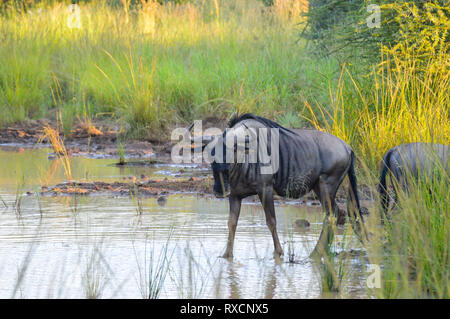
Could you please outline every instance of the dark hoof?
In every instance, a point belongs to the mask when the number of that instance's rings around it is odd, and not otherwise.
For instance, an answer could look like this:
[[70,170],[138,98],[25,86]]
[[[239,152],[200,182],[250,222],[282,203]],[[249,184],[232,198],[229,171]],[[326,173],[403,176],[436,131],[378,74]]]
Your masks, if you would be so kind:
[[274,248],[274,256],[276,256],[280,257],[284,255],[284,252],[282,248],[281,247],[281,246],[277,248]]
[[346,221],[346,217],[347,213],[344,209],[338,208],[337,217],[336,221],[337,225],[344,225]]
[[227,253],[228,252],[224,253],[221,257],[220,255],[220,258],[228,259],[232,259],[233,258],[233,254],[231,253]]

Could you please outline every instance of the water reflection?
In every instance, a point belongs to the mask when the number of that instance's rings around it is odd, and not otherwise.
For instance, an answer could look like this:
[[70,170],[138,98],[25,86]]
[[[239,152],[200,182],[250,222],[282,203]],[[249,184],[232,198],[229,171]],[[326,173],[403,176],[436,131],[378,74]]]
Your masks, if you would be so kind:
[[[35,193],[29,196],[22,196],[25,191],[35,191],[43,181],[50,185],[65,179],[63,169],[55,160],[49,160],[46,151],[41,149],[16,152],[0,151],[0,164],[4,168],[0,173],[0,298],[83,298],[87,297],[114,298],[139,298],[149,295],[148,279],[150,266],[158,268],[157,258],[164,251],[171,256],[164,283],[159,294],[159,298],[323,298],[320,274],[307,257],[315,244],[321,228],[322,215],[318,207],[278,204],[276,208],[279,234],[285,252],[291,250],[295,263],[289,263],[287,255],[281,259],[274,258],[272,239],[267,228],[262,207],[250,199],[244,203],[236,234],[234,257],[232,261],[219,258],[226,244],[227,235],[228,201],[202,198],[194,196],[172,195],[161,198],[142,198],[141,213],[137,213],[134,201],[127,197],[40,197]],[[129,175],[138,176],[142,174],[154,177],[162,167],[146,167],[120,168],[110,165],[114,159],[91,159],[77,158],[73,160],[72,171],[75,179],[117,180]],[[361,269],[354,266],[355,271],[349,277],[346,284],[354,298],[361,296]],[[312,225],[300,231],[293,226],[298,219],[306,219]],[[25,188],[17,194],[17,186],[24,175]],[[178,170],[173,167],[167,167],[163,170]],[[338,244],[343,235],[337,235]],[[20,197],[20,208],[16,207]]]

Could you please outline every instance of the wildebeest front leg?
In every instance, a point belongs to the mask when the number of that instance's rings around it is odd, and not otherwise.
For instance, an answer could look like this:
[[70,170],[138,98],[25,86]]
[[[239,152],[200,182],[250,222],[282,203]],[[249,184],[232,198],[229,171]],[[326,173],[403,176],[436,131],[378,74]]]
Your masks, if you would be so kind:
[[258,194],[264,209],[266,218],[266,222],[269,229],[272,235],[273,240],[274,244],[275,253],[279,255],[283,255],[283,250],[279,241],[276,228],[276,220],[272,187],[264,187],[261,193]]
[[233,255],[233,250],[235,234],[240,212],[242,199],[235,196],[230,195],[229,200],[230,208],[228,224],[229,233],[228,238],[226,250],[222,257],[225,258],[231,258]]

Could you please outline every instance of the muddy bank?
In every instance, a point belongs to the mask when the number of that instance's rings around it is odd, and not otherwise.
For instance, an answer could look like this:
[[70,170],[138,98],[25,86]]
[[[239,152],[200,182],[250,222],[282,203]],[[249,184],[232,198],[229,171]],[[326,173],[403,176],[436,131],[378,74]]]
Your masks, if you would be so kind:
[[212,178],[202,178],[192,177],[188,179],[178,180],[171,180],[167,179],[161,180],[156,180],[138,181],[133,178],[128,182],[112,182],[110,183],[97,181],[91,182],[67,182],[58,184],[50,187],[42,186],[41,195],[46,196],[83,195],[93,195],[97,194],[117,196],[148,196],[146,197],[158,196],[176,193],[212,194],[210,191],[212,187]]
[[[157,153],[162,157],[168,157],[170,151],[171,143],[162,141],[145,139],[138,140],[121,137],[121,130],[119,126],[113,123],[101,121],[96,121],[87,126],[81,123],[74,126],[70,134],[66,136],[61,132],[59,133],[62,138],[69,155],[74,156],[101,157],[119,157],[118,146],[119,140],[123,145],[126,157],[136,158],[137,157],[155,157]],[[23,147],[50,147],[49,141],[45,139],[40,143],[38,142],[43,134],[43,128],[49,126],[55,129],[58,127],[56,121],[48,120],[31,120],[6,127],[0,129],[0,144],[7,145],[19,145]]]
[[[113,182],[103,182],[99,181],[87,182],[79,182],[75,181],[62,183],[52,186],[41,186],[41,196],[70,196],[81,195],[85,196],[94,195],[119,196],[132,196],[155,197],[179,193],[188,193],[203,196],[213,196],[212,187],[214,182],[212,176],[205,176],[203,177],[196,177],[169,179],[153,179],[139,180],[135,177],[130,177],[128,181],[122,182],[117,181]],[[320,203],[314,194],[311,192],[299,199],[292,199],[275,196],[275,199],[280,202],[291,202],[299,205],[314,206],[320,206]],[[346,189],[342,188],[338,193],[337,198],[337,204],[342,207],[347,203]],[[362,187],[366,190],[361,193],[361,199],[365,201],[372,201],[373,195],[367,187]],[[255,195],[253,201],[259,201]]]
[[[56,120],[50,119],[43,119],[39,120],[29,120],[0,128],[0,145],[18,145],[22,147],[50,147],[49,141],[45,139],[40,143],[38,143],[43,133],[44,127],[48,126],[54,129],[58,129],[59,133],[70,156],[83,156],[95,158],[102,157],[119,157],[118,144],[121,143],[124,148],[126,158],[157,158],[162,162],[168,162],[170,159],[170,154],[173,143],[170,140],[170,133],[175,127],[166,128],[167,134],[159,136],[144,136],[138,139],[126,135],[123,128],[118,124],[110,121],[100,120],[92,120],[88,123],[80,121],[74,124],[69,134],[64,134],[62,129]],[[203,120],[203,128],[216,127],[223,129],[226,125],[226,121],[214,118],[207,118]]]

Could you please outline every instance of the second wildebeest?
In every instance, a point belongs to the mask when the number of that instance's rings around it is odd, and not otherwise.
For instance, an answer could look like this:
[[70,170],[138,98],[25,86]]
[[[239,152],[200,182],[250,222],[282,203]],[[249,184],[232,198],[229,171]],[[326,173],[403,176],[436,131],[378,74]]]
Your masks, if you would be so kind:
[[378,188],[379,190],[382,208],[382,216],[389,210],[389,197],[387,191],[387,182],[386,178],[390,172],[394,180],[394,201],[397,201],[399,187],[404,191],[408,191],[408,185],[411,184],[411,177],[415,182],[420,178],[431,181],[439,174],[444,173],[448,179],[450,165],[448,159],[450,153],[448,145],[419,142],[414,143],[404,144],[395,147],[386,152],[383,158],[380,179]]
[[[333,237],[331,217],[336,210],[335,198],[338,188],[347,175],[350,181],[349,194],[352,198],[348,203],[348,211],[352,213],[351,218],[354,226],[361,221],[360,212],[360,206],[357,191],[357,182],[354,169],[355,157],[354,153],[350,146],[340,139],[330,134],[315,130],[294,130],[287,129],[270,120],[250,114],[245,114],[234,118],[229,123],[229,129],[216,139],[217,143],[211,154],[223,148],[221,161],[214,160],[211,165],[213,171],[214,183],[213,189],[216,196],[223,197],[229,192],[229,200],[230,208],[228,224],[229,232],[227,246],[223,257],[231,257],[233,253],[234,238],[240,212],[242,199],[249,196],[258,195],[264,209],[267,225],[272,235],[276,254],[282,255],[283,251],[277,234],[274,201],[274,194],[284,197],[298,198],[313,190],[318,197],[326,214],[321,233],[313,254],[317,255],[328,249]],[[231,134],[238,136],[242,133],[255,132],[260,129],[276,129],[278,138],[278,165],[277,170],[269,173],[263,171],[265,166],[260,162],[239,162],[235,161],[230,163],[225,157],[230,146],[226,141],[226,137]],[[260,138],[250,133],[246,141]],[[272,144],[266,143],[270,153]],[[212,140],[205,137],[203,142]]]

